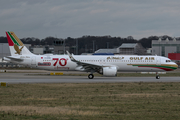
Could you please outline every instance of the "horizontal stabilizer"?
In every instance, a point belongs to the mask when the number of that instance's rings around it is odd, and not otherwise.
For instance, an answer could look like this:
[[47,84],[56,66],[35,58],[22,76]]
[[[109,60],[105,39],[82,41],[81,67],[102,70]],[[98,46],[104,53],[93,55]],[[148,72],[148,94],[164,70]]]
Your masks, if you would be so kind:
[[[9,61],[10,60],[10,61],[17,61],[17,62],[20,62],[24,60],[20,58],[14,57],[13,56],[8,56],[3,58],[5,61]],[[10,59],[8,60],[8,59]]]

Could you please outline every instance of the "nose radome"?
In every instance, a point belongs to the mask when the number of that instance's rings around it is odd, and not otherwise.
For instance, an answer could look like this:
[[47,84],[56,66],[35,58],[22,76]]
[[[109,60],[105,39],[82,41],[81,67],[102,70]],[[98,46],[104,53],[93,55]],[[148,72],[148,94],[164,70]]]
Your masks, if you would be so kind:
[[178,67],[178,66],[175,62],[172,66],[175,67],[176,70]]

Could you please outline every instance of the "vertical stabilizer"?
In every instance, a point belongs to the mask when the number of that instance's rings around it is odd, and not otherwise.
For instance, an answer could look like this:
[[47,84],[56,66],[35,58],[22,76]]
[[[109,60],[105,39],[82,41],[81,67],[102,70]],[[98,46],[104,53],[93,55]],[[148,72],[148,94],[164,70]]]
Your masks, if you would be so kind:
[[6,34],[9,45],[9,49],[10,49],[11,56],[22,55],[32,55],[32,54],[22,42],[14,33],[15,32],[11,32],[7,31]]

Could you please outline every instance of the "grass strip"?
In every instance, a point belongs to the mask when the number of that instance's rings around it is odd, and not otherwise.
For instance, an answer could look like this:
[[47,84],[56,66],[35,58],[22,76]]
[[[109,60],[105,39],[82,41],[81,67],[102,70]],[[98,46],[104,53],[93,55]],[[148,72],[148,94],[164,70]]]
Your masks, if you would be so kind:
[[156,83],[146,83],[141,82],[137,83],[81,83],[45,84],[11,84],[7,87],[0,87],[0,119],[6,119],[10,120],[19,119],[54,119],[52,120],[61,119],[81,119],[98,120],[121,119],[136,119],[140,120],[169,119],[179,119],[180,115],[180,83],[166,83],[162,82]]

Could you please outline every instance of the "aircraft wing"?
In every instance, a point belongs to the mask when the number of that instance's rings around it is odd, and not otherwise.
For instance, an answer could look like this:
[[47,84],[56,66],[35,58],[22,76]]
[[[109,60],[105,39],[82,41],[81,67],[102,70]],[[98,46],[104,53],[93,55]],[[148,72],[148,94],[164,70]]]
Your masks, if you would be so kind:
[[77,60],[67,51],[67,53],[69,56],[71,60],[72,61],[77,63],[79,65],[77,66],[81,66],[87,71],[89,71],[93,70],[97,71],[104,67],[108,67],[106,66],[105,66],[94,64],[89,63],[81,62]]
[[[10,60],[10,61],[17,61],[17,62],[23,61],[23,59],[20,58],[17,58],[12,56],[7,56],[7,57],[4,57],[4,60],[6,61],[6,60],[9,61]],[[7,60],[7,59],[9,59],[9,60]],[[6,58],[8,58],[6,59]]]

